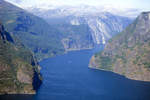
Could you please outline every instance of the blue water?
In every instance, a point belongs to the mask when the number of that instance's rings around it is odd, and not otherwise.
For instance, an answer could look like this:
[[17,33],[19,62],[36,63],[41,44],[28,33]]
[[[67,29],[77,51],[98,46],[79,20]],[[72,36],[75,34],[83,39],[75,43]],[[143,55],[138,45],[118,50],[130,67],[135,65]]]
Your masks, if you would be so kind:
[[[146,82],[130,80],[120,75],[110,72],[92,69],[88,68],[88,64],[91,57],[94,53],[98,51],[103,49],[103,47],[101,48],[97,48],[90,50],[85,50],[69,52],[69,53],[55,57],[43,60],[40,64],[42,67],[41,73],[42,73],[44,79],[42,84],[36,95],[31,96],[27,95],[23,95],[13,96],[10,100],[14,99],[15,100],[150,100],[150,83]],[[5,99],[7,98],[8,100],[8,96],[6,96]]]

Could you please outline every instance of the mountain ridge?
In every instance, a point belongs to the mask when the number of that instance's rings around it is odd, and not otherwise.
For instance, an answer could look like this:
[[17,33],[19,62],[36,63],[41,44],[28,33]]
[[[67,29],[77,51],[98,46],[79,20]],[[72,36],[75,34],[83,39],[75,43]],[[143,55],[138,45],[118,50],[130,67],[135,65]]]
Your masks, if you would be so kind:
[[107,70],[115,72],[123,75],[131,79],[147,81],[150,81],[150,71],[149,67],[150,67],[149,61],[150,57],[150,33],[150,12],[144,12],[140,14],[137,19],[122,32],[110,40],[103,51],[94,55],[91,59],[90,64],[89,62],[89,67]]

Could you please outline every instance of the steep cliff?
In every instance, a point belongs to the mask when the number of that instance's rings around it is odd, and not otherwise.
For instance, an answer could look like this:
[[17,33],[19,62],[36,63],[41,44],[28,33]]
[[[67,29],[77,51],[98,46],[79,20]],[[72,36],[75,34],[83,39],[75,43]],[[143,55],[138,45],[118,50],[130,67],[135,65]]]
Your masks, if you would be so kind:
[[0,22],[0,94],[34,94],[36,89],[40,86],[41,82],[41,78],[39,70],[39,66],[35,58],[34,58],[32,53],[27,49],[16,39],[12,37],[9,33],[5,31],[4,27]]
[[102,69],[111,71],[124,75],[129,78],[137,80],[150,81],[150,12],[143,12],[137,19],[122,32],[118,35],[111,39],[107,44],[104,50],[104,51],[101,52],[96,54],[92,57],[89,65],[90,67]]

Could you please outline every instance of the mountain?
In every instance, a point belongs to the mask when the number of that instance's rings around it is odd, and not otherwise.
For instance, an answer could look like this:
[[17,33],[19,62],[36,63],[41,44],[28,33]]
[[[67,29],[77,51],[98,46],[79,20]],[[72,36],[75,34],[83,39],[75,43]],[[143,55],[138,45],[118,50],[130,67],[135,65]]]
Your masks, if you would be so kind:
[[38,59],[38,60],[42,60],[44,58],[51,57],[59,54],[63,54],[65,52],[72,50],[76,50],[93,48],[94,47],[94,43],[88,26],[86,25],[79,25],[79,26],[64,24],[58,25],[60,24],[49,24],[44,20],[43,19],[32,14],[5,1],[1,0],[0,3],[0,19],[4,25],[7,31],[16,36],[20,39],[22,43],[33,51]]
[[36,57],[40,60],[44,58],[55,56],[63,53],[69,51],[73,50],[90,49],[94,47],[94,45],[99,44],[105,44],[111,37],[115,35],[119,32],[123,30],[126,26],[132,22],[132,19],[125,17],[114,15],[110,13],[106,12],[95,12],[95,8],[91,7],[83,6],[81,12],[79,9],[75,8],[66,7],[55,9],[44,9],[30,8],[30,13],[26,11],[11,4],[2,0],[0,2],[0,19],[4,25],[7,31],[14,35],[18,37],[24,45],[34,52]]
[[89,27],[89,30],[92,36],[92,37],[94,44],[105,44],[111,37],[115,35],[119,32],[120,32],[128,25],[132,22],[132,19],[131,19],[127,17],[120,16],[112,14],[111,13],[100,10],[97,8],[89,6],[83,6],[81,7],[62,7],[54,9],[50,9],[34,8],[30,8],[30,12],[33,13],[38,16],[46,20],[49,24],[55,26],[53,25],[60,24],[58,25],[64,24],[76,26],[85,25]]
[[30,13],[9,3],[2,0],[0,0],[0,19],[4,26],[7,31],[16,36],[20,39],[22,43],[33,51],[38,59],[41,59],[46,57],[50,57],[58,54],[62,54],[64,52],[64,48],[60,40],[62,40],[59,38],[61,38],[59,34],[61,34],[58,30],[53,27],[49,26],[49,24],[42,19]]
[[13,37],[6,31],[5,31],[4,27],[0,22],[0,94],[34,94],[36,90],[40,86],[41,82],[41,77],[38,64],[32,53],[23,45],[16,39],[18,38]]
[[123,31],[119,34],[111,39],[107,44],[105,48],[102,52],[95,54],[91,59],[89,66],[93,68],[103,69],[106,70],[113,71],[113,72],[121,74],[131,79],[147,81],[150,81],[150,12],[142,12],[144,13],[140,14],[136,20]]

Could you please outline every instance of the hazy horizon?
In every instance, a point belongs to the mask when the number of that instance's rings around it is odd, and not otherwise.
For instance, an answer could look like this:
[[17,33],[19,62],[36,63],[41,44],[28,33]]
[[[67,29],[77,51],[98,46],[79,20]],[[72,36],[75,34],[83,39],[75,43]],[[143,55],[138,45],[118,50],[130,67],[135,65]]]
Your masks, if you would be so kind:
[[49,5],[56,6],[77,6],[82,5],[97,6],[109,6],[111,9],[111,7],[114,8],[114,7],[120,9],[125,9],[130,8],[139,9],[143,11],[149,11],[150,9],[150,5],[149,7],[150,1],[148,0],[115,0],[115,3],[114,0],[63,0],[63,3],[62,0],[4,0],[15,4],[16,4],[21,7],[30,7],[28,6],[32,7],[31,6],[37,7],[44,6],[51,6]]

